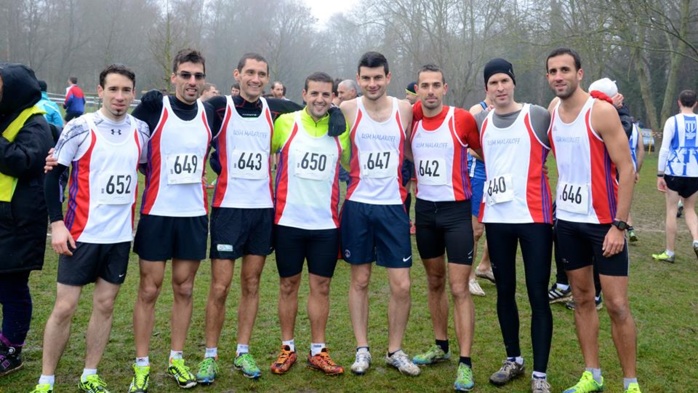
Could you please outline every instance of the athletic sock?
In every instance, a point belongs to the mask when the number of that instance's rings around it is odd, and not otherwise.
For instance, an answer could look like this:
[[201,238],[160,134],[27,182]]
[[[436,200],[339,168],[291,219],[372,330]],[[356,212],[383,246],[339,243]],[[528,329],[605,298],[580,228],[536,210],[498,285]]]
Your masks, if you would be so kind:
[[145,367],[150,365],[148,356],[144,357],[137,357],[135,362],[138,367]]
[[448,339],[444,340],[440,340],[436,339],[435,342],[436,345],[440,347],[443,351],[444,353],[448,353],[449,351],[449,341]]
[[42,374],[39,379],[38,384],[49,384],[52,390],[55,383],[55,375],[44,375]]
[[593,368],[587,367],[586,370],[587,371],[591,372],[595,381],[599,384],[603,383],[602,382],[602,378],[601,369],[599,368]]
[[172,360],[179,360],[183,358],[183,351],[179,351],[171,350],[170,353],[169,358],[170,362]]
[[671,257],[675,255],[675,252],[670,250],[665,250],[665,252],[667,255],[667,256]]
[[547,374],[542,372],[534,371],[533,371],[532,375],[532,379],[541,379],[546,380],[547,378]]
[[461,363],[467,366],[472,369],[472,362],[471,357],[460,356],[459,361],[459,363]]
[[698,246],[698,240],[693,240],[692,245],[694,247]]
[[624,385],[624,389],[627,390],[629,386],[629,384],[634,383],[638,383],[637,378],[624,378],[623,381]]
[[369,346],[360,346],[356,348],[356,351],[357,353],[362,351],[369,352],[370,354],[370,350]]
[[569,289],[569,285],[567,284],[556,283],[557,290],[558,289],[562,291],[567,291]]
[[205,354],[204,358],[217,358],[217,347],[210,348],[206,347],[208,348],[205,348]]
[[397,350],[392,352],[388,352],[388,357],[392,357],[395,353],[401,350],[401,348],[400,348]]
[[237,356],[239,356],[243,354],[249,353],[249,345],[243,344],[237,344],[237,348],[236,350]]
[[295,343],[294,339],[290,339],[292,340],[286,340],[282,341],[282,345],[287,346],[289,346],[290,350],[294,352],[295,352]]
[[311,343],[310,352],[311,352],[311,356],[314,356],[320,353],[322,351],[321,350],[325,348],[325,343]]
[[519,356],[515,356],[517,357],[507,357],[507,359],[508,361],[515,362],[520,365],[524,364],[524,360],[523,357]]
[[97,369],[89,369],[85,368],[81,376],[81,381],[84,382],[85,382],[88,376],[97,374]]

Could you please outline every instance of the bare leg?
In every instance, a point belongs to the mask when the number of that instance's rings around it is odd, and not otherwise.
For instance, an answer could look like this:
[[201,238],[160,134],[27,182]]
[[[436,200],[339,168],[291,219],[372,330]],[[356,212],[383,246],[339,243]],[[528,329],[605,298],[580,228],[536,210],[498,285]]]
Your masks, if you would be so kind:
[[138,295],[134,309],[133,321],[134,325],[134,333],[136,349],[136,357],[148,357],[150,339],[153,331],[155,314],[154,307],[159,295],[164,277],[165,261],[153,261],[139,260],[140,272],[140,279]]
[[[423,262],[426,272],[428,284],[428,291],[427,295],[428,301],[428,305],[431,317],[435,338],[438,340],[448,340],[447,332],[448,322],[448,300],[445,289],[446,281],[446,269],[443,255],[435,258],[424,259]],[[463,281],[467,289],[467,279]]]
[[[677,192],[669,189],[666,189],[666,215],[665,222],[666,250],[675,251],[675,243],[677,228],[677,220],[676,215],[678,208],[678,202],[680,198]],[[688,209],[684,207],[684,214],[687,214]]]
[[55,305],[46,325],[44,333],[42,368],[42,375],[54,375],[57,364],[67,344],[70,334],[70,329],[73,316],[76,310],[82,287],[78,286],[71,286],[58,283],[57,288]]
[[595,368],[600,368],[598,342],[599,321],[598,314],[595,307],[595,289],[593,279],[593,270],[592,266],[588,266],[581,268],[567,271],[575,303],[575,308],[574,312],[576,329],[578,339],[586,367]]
[[112,326],[114,302],[119,291],[120,285],[110,283],[98,277],[93,294],[93,307],[87,331],[86,340],[86,351],[85,368],[90,369],[97,369],[99,363],[109,340],[111,330]]
[[323,343],[326,339],[325,335],[327,322],[329,315],[329,299],[331,278],[319,276],[314,274],[309,274],[310,292],[308,299],[307,310],[310,321],[311,337],[313,343]]
[[410,268],[387,268],[391,291],[388,312],[388,321],[389,335],[388,352],[394,352],[401,348],[409,316],[411,304],[410,289]]
[[172,259],[172,286],[174,298],[171,319],[171,350],[183,351],[193,309],[193,292],[195,277],[200,264],[200,261]]
[[234,270],[234,260],[224,259],[211,259],[211,281],[206,308],[206,348],[217,348],[225,319],[226,310],[225,305],[230,290],[232,278]]
[[630,310],[627,291],[628,280],[628,276],[612,276],[600,275],[602,291],[604,296],[604,302],[611,320],[612,335],[625,378],[636,378],[636,331],[634,321]]
[[372,263],[367,263],[358,265],[351,265],[351,280],[349,294],[349,308],[354,335],[358,346],[368,346],[368,336],[367,338],[369,308],[368,307],[368,289],[371,273]]
[[260,278],[265,262],[266,257],[257,255],[244,255],[242,261],[240,282],[241,280],[241,292],[240,301],[238,309],[238,327],[237,342],[240,344],[249,344],[258,309],[259,299],[259,286]]
[[[278,313],[280,324],[282,340],[290,340],[294,338],[294,331],[298,308],[298,294],[301,278],[301,274],[289,277],[281,277],[280,281],[278,307]],[[312,320],[311,322],[311,332],[312,330]]]
[[462,264],[448,263],[449,275],[449,281],[454,304],[454,318],[456,334],[458,339],[460,350],[460,356],[470,357],[475,327],[475,312],[473,300],[468,287],[466,279],[472,271],[471,266]]

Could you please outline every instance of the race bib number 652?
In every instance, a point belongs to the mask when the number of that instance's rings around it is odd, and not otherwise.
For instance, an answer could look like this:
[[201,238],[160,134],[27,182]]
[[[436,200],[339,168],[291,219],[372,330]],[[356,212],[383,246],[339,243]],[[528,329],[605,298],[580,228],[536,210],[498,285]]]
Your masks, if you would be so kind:
[[122,173],[110,172],[108,173],[104,173],[99,176],[99,189],[97,198],[100,203],[108,205],[117,205],[133,203],[133,190],[135,187],[135,182],[133,174],[129,173]]

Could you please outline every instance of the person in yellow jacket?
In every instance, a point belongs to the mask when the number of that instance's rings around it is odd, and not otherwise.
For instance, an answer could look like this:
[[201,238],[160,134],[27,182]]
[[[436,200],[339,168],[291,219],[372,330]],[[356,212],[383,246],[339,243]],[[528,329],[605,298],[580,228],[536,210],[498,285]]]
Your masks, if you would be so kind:
[[35,105],[41,98],[40,87],[33,71],[24,65],[7,63],[0,63],[0,129],[2,133],[0,140],[0,256],[0,303],[2,307],[2,328],[0,332],[0,377],[22,368],[21,351],[30,326],[32,306],[28,283],[29,273],[33,270],[39,270],[43,267],[47,225],[47,214],[43,189],[43,168],[46,155],[53,143],[50,128],[43,115],[44,111]]

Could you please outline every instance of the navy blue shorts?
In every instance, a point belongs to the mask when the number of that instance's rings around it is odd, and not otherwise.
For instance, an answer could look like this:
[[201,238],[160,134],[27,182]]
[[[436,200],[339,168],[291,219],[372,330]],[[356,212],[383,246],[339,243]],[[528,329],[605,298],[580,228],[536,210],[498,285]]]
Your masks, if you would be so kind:
[[272,253],[272,233],[274,213],[274,208],[243,209],[239,208],[213,208],[211,215],[211,238],[210,259],[228,259],[233,260],[246,255],[253,255],[266,256]]
[[411,243],[409,230],[410,226],[408,216],[403,205],[375,205],[346,200],[342,208],[340,230],[341,236],[342,252],[344,259],[351,264],[362,264],[376,261],[377,265],[389,268],[408,268],[412,266]]
[[304,261],[307,260],[309,273],[323,277],[332,277],[338,260],[339,240],[339,229],[310,230],[278,225],[274,226],[274,246],[279,277],[291,277],[301,273],[303,269]]
[[417,248],[422,259],[432,259],[443,255],[446,250],[449,263],[472,265],[474,244],[470,203],[471,200],[447,202],[431,202],[417,198],[415,206]]
[[471,199],[471,211],[473,216],[478,217],[479,215],[480,207],[483,196],[483,192],[486,178],[477,177],[471,177],[470,180],[472,194]]
[[131,242],[124,242],[113,244],[98,244],[77,242],[72,256],[60,255],[57,272],[57,282],[65,285],[82,286],[96,282],[98,277],[110,283],[119,285],[124,282],[129,260]]
[[599,274],[611,276],[628,276],[629,270],[629,256],[626,242],[622,251],[610,257],[604,257],[602,248],[605,237],[611,227],[611,224],[595,224],[571,222],[558,219],[555,225],[556,248],[566,271],[574,270],[588,266],[592,266],[595,260]]
[[208,233],[208,216],[186,217],[168,217],[142,214],[139,221],[134,243],[134,251],[141,259],[149,261],[164,261],[172,259],[200,261],[206,257],[206,252]]

